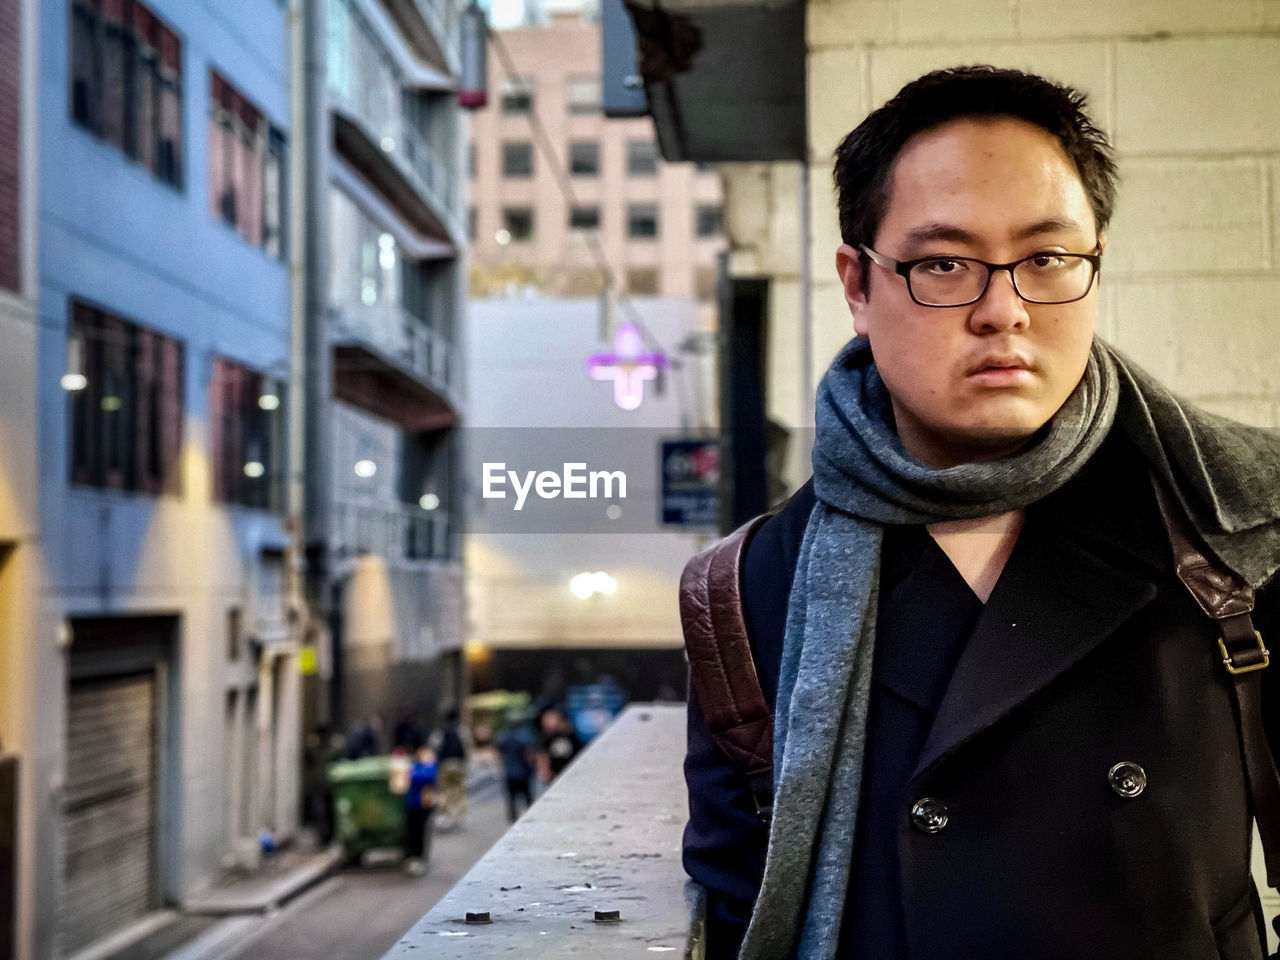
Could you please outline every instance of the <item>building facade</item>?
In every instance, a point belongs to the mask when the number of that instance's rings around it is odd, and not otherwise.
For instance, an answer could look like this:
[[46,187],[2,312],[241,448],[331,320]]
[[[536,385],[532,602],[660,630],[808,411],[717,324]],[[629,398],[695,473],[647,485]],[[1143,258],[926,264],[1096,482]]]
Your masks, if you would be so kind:
[[287,610],[283,501],[290,319],[286,193],[290,121],[286,9],[274,0],[39,0],[39,41],[28,47],[40,66],[38,331],[34,378],[40,533],[46,570],[37,619],[48,626],[27,636],[30,805],[21,958],[63,958],[141,923],[162,906],[185,904],[226,867],[252,860],[262,829],[287,839],[298,827],[299,657]]
[[38,854],[33,834],[40,799],[36,789],[40,771],[48,772],[51,758],[47,744],[40,744],[33,719],[36,691],[35,639],[53,637],[53,628],[41,620],[41,599],[45,583],[40,527],[36,443],[37,399],[35,370],[37,353],[36,272],[36,59],[32,54],[36,20],[35,0],[0,1],[0,341],[0,474],[0,959],[27,958],[34,928],[34,893],[31,882]]
[[465,237],[462,117],[456,95],[460,73],[460,9],[455,0],[328,0],[309,6],[307,241],[308,413],[307,539],[313,603],[326,617],[330,638],[310,716],[344,729],[377,713],[390,727],[393,714],[405,707],[428,723],[463,696],[460,503],[455,491],[457,432],[461,414]]
[[646,118],[607,119],[601,111],[601,27],[588,8],[569,3],[540,24],[500,30],[488,53],[489,109],[474,116],[469,151],[473,203],[467,212],[473,241],[471,295],[480,298],[531,289],[551,298],[593,296],[606,284],[599,264],[606,261],[614,272],[613,287],[632,296],[692,298],[709,305],[716,297],[716,258],[722,249],[720,180],[713,170],[689,163],[668,163],[660,157],[651,124]]

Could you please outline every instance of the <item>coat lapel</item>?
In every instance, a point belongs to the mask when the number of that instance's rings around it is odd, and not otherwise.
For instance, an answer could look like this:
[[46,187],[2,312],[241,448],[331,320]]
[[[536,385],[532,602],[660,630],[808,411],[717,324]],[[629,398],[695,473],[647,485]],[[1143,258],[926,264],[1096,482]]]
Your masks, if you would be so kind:
[[1047,529],[1032,530],[1030,521],[987,603],[956,666],[914,771],[914,778],[979,733],[993,725],[1095,649],[1115,629],[1156,596],[1155,583],[1110,559],[1063,535],[1054,523],[1047,524]]

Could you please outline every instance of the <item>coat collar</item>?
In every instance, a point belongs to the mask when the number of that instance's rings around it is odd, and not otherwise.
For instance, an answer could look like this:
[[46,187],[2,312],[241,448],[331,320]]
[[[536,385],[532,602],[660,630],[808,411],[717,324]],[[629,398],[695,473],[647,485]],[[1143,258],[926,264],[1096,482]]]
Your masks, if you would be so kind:
[[1172,571],[1170,549],[1152,497],[1144,463],[1110,441],[1081,474],[1055,494],[1030,508],[1026,526],[958,661],[916,765],[914,777],[998,721],[1087,656],[1157,594],[1157,583]]

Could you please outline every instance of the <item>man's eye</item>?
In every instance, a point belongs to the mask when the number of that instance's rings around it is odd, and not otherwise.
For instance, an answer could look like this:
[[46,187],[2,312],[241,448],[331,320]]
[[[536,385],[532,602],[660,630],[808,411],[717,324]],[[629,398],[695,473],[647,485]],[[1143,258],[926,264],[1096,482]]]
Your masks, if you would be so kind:
[[1065,266],[1066,262],[1061,256],[1051,253],[1041,253],[1034,256],[1027,262],[1036,269],[1045,270],[1052,270]]
[[969,264],[963,260],[948,258],[940,258],[928,261],[921,265],[922,269],[933,275],[942,276],[955,274],[969,269]]

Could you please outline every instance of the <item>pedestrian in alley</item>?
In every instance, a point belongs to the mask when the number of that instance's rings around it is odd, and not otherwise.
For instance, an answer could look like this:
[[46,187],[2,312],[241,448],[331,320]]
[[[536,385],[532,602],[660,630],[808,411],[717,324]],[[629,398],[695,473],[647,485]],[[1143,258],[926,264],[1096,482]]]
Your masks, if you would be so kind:
[[425,872],[429,854],[431,834],[431,819],[436,807],[438,774],[437,757],[432,749],[424,745],[419,747],[414,753],[405,795],[405,871],[412,876],[418,876]]
[[539,778],[543,784],[550,784],[569,764],[580,751],[583,745],[567,715],[556,705],[545,709],[539,714],[540,744],[536,762]]
[[532,783],[535,771],[534,764],[537,751],[534,735],[528,727],[524,712],[513,710],[508,714],[506,727],[499,736],[496,747],[503,760],[508,817],[510,822],[514,823],[522,811],[527,809],[532,801]]
[[[916,78],[847,135],[834,154],[841,242],[833,256],[856,336],[837,355],[817,389],[813,476],[785,505],[692,560],[682,580],[682,613],[693,678],[686,771],[690,800],[683,864],[708,891],[708,956],[746,960],[889,958],[896,960],[1260,960],[1266,954],[1263,912],[1249,872],[1253,816],[1257,819],[1271,881],[1280,880],[1280,783],[1269,743],[1280,742],[1280,692],[1265,644],[1280,636],[1280,436],[1209,415],[1176,395],[1096,335],[1100,275],[1117,182],[1110,148],[1077,90],[1016,70],[961,66]],[[1187,249],[1188,270],[1212,251]],[[1204,325],[1232,315],[1226,302]]]
[[450,828],[463,826],[467,806],[466,783],[468,748],[468,736],[461,722],[459,711],[452,707],[446,714],[441,727],[432,733],[429,742],[436,755],[439,767],[440,813],[441,826],[447,824]]
[[426,739],[420,726],[417,721],[411,708],[402,705],[397,714],[397,722],[393,735],[393,747],[403,748],[412,754],[425,744]]
[[382,739],[383,723],[380,716],[372,714],[364,722],[356,725],[347,739],[347,759],[360,759],[366,757],[379,755],[382,751]]

